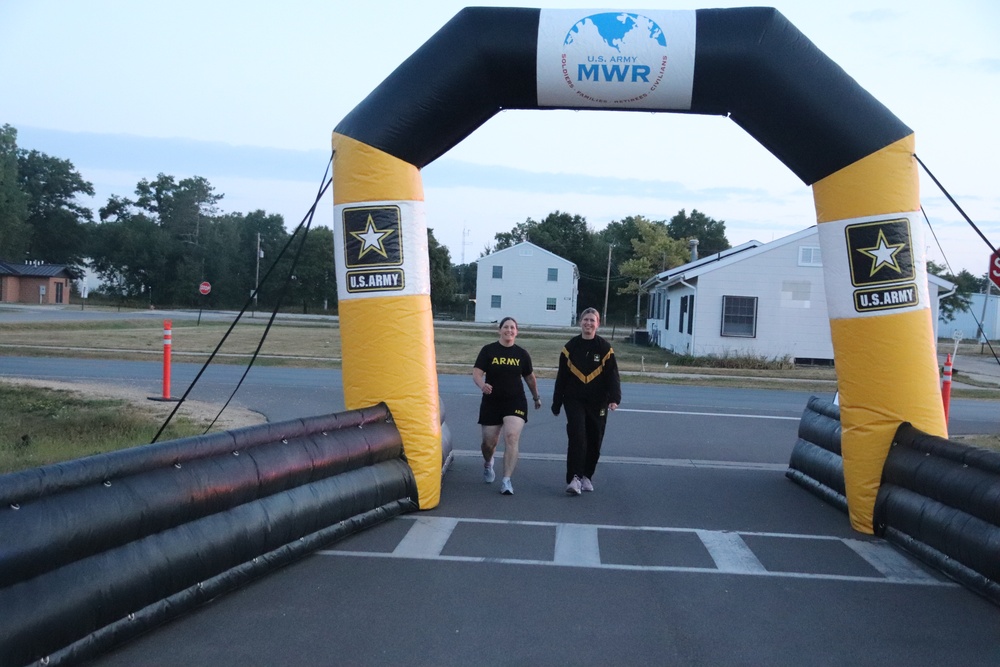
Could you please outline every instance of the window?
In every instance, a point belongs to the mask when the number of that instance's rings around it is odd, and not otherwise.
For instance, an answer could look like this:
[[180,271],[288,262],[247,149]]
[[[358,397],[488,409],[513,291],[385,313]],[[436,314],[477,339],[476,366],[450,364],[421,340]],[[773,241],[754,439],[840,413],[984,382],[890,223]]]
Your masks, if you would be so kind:
[[678,327],[679,332],[683,333],[684,329],[685,319],[688,309],[688,296],[682,296],[680,302],[680,307]]
[[558,268],[547,268],[547,280],[550,282],[558,282]]
[[799,258],[798,262],[799,266],[822,267],[822,260],[819,246],[799,246]]
[[491,295],[491,308],[498,309],[502,307],[502,295]]
[[664,320],[665,324],[664,329],[669,331],[670,311],[670,299],[666,299],[665,308],[665,315]]
[[546,307],[546,311],[556,311],[557,307],[557,298],[547,298]]
[[492,268],[492,278],[497,279],[503,279],[503,265],[494,265]]
[[755,337],[756,333],[757,297],[729,296],[723,296],[723,304],[721,336]]

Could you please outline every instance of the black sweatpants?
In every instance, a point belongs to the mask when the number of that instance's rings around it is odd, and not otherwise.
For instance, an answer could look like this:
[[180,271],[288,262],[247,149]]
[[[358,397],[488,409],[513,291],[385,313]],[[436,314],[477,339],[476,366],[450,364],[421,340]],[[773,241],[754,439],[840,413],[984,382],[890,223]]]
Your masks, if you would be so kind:
[[571,482],[574,476],[593,478],[599,458],[607,421],[607,406],[592,406],[573,399],[566,399],[563,406],[566,411],[568,444],[566,482]]

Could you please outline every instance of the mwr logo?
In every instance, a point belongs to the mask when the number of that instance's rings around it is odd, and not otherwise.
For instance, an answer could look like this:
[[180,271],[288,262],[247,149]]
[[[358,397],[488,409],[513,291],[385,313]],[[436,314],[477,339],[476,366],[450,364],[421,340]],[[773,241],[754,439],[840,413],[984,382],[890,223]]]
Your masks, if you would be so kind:
[[343,212],[343,224],[346,268],[354,268],[401,266],[403,261],[401,239],[401,218],[400,209],[396,206],[345,208]]
[[379,271],[346,271],[347,293],[356,293],[378,291],[402,291],[405,286],[404,274],[402,270],[394,269]]
[[846,226],[845,231],[851,274],[852,285],[856,287],[865,287],[906,281],[915,279],[911,234],[908,218],[854,224]]
[[564,84],[581,98],[589,103],[629,105],[642,101],[657,89],[663,81],[667,67],[667,42],[663,31],[657,23],[648,17],[633,13],[602,13],[589,16],[577,22],[568,32],[563,42],[562,71]]

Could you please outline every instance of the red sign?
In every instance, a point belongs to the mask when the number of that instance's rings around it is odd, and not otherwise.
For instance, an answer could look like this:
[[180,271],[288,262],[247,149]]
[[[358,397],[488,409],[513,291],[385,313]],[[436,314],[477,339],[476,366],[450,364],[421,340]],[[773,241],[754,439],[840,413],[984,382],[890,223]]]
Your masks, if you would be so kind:
[[211,290],[211,284],[206,281],[199,284],[199,290],[200,294],[204,295],[208,295]]
[[1000,289],[1000,248],[999,250],[994,251],[990,258],[990,266],[988,274],[991,281]]

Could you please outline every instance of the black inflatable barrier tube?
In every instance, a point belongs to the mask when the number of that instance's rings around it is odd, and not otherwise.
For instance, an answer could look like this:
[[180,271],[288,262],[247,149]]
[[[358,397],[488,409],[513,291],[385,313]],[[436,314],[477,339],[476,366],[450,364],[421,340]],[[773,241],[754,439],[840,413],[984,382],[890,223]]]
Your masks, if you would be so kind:
[[[216,448],[201,449],[202,457],[141,473],[137,468],[125,477],[114,477],[77,488],[18,502],[16,511],[0,509],[0,535],[18,535],[17,542],[0,546],[0,587],[25,579],[58,566],[171,527],[341,472],[399,457],[398,436],[394,425],[383,420],[371,422],[347,422],[356,428],[323,431],[306,437],[300,429],[263,428],[259,431],[267,438],[279,438],[267,447],[246,431],[233,441],[241,448],[222,448],[220,457]],[[335,439],[339,442],[336,448],[324,448],[319,439]],[[198,442],[196,438],[182,441],[193,446]],[[319,427],[329,429],[332,423],[318,423]],[[86,467],[86,458],[73,463]],[[53,544],[63,545],[53,554]],[[297,433],[291,440],[282,436]]]
[[[776,9],[765,7],[696,10],[695,72],[690,113],[728,116],[771,152],[808,186],[907,136],[913,132],[809,40]],[[498,112],[510,109],[539,109],[536,79],[539,9],[474,7],[463,9],[407,59],[337,125],[334,132],[362,142],[422,169],[460,142]]]
[[1000,453],[965,445],[927,434],[905,422],[898,428],[888,455],[874,509],[874,532],[905,549],[995,603],[1000,605]]
[[799,424],[797,440],[792,451],[786,476],[807,490],[846,513],[848,509],[841,452],[841,430],[839,406],[828,400],[813,396],[808,401]]
[[292,562],[339,539],[414,509],[403,501],[394,501],[388,505],[374,509],[302,538],[223,573],[150,605],[139,611],[106,626],[82,639],[52,653],[49,657],[49,665],[73,664],[98,656],[111,648],[152,629],[221,595],[233,591],[257,578]]
[[322,416],[271,423],[152,444],[50,465],[0,476],[0,505],[18,504],[43,495],[98,482],[225,452],[311,433],[349,428],[386,418],[387,408],[383,406]]
[[890,527],[886,527],[883,537],[891,543],[912,554],[925,563],[935,568],[970,590],[976,592],[995,604],[1000,605],[1000,584],[945,554],[915,539],[904,532]]
[[401,439],[386,407],[382,405],[350,413],[252,427],[234,432],[140,447],[0,478],[4,498],[14,500],[0,509],[0,609],[5,610],[0,643],[0,665],[23,665],[47,659],[49,665],[91,656],[250,578],[277,567],[323,543],[394,515],[418,509],[415,479],[403,457]]

